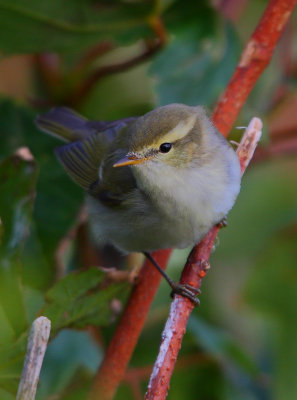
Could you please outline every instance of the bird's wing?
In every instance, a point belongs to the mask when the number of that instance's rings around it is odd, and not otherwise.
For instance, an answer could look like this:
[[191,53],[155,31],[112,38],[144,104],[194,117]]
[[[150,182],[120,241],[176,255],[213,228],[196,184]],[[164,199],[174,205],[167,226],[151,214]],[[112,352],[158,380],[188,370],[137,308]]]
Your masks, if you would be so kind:
[[104,142],[104,135],[93,133],[86,138],[86,139],[70,143],[57,148],[55,151],[56,156],[68,174],[75,182],[86,190],[90,189],[89,188],[98,177],[98,171],[107,146]]
[[85,139],[92,133],[107,131],[110,137],[110,141],[114,140],[116,133],[128,124],[136,120],[136,117],[132,117],[113,121],[90,121],[85,118],[71,109],[66,107],[55,107],[48,112],[37,116],[35,120],[36,125],[43,131],[59,138],[67,142],[72,142]]
[[137,187],[136,181],[130,167],[120,168],[113,168],[113,165],[127,153],[127,149],[116,148],[108,152],[102,161],[97,179],[89,186],[88,193],[90,194],[106,206],[114,208],[113,207],[123,206],[129,196]]
[[[99,179],[99,169],[103,159],[121,131],[128,125],[136,120],[136,117],[132,117],[113,121],[89,121],[72,110],[66,107],[57,107],[44,114],[40,115],[36,118],[36,124],[42,130],[68,142],[70,142],[56,149],[55,153],[65,170],[73,180],[91,194],[96,196],[103,201],[115,204],[119,201],[119,197],[110,190],[110,183],[116,179],[118,185],[122,187],[125,180],[130,182],[129,173],[124,174],[123,180],[118,178],[123,173],[111,168],[111,172],[110,182],[106,179],[109,174],[102,175],[102,179]],[[123,155],[125,154],[125,150],[121,150]],[[110,161],[110,156],[106,158]],[[128,182],[128,187],[132,186]]]
[[84,188],[87,192],[107,206],[113,207],[121,205],[126,198],[127,194],[136,188],[136,184],[135,179],[129,167],[123,168],[113,168],[113,164],[125,155],[128,150],[122,149],[118,149],[115,151],[105,153],[109,145],[103,143],[104,135],[105,131],[89,135],[85,140],[73,142],[57,148],[55,152],[60,162],[70,177],[79,185]]
[[87,121],[86,126],[88,128],[97,132],[105,131],[108,130],[113,131],[117,131],[123,128],[137,119],[137,117],[127,117],[129,118],[125,118],[112,121]]

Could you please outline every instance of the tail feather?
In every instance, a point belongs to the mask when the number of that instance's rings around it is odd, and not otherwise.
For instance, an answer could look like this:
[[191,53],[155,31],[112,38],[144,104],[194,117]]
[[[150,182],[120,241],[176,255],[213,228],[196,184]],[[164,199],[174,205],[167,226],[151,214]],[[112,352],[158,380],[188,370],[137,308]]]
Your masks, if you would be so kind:
[[37,116],[35,120],[36,126],[43,131],[59,138],[67,142],[72,142],[85,139],[93,133],[100,132],[105,132],[111,142],[116,135],[118,131],[127,125],[133,123],[136,119],[136,117],[132,117],[111,121],[90,121],[74,111],[66,107],[55,107],[48,112]]
[[88,120],[83,117],[74,111],[66,107],[55,107],[48,112],[37,116],[35,120],[36,125],[43,131],[59,138],[67,142],[71,142],[83,139],[87,137],[91,133],[96,130],[87,126]]

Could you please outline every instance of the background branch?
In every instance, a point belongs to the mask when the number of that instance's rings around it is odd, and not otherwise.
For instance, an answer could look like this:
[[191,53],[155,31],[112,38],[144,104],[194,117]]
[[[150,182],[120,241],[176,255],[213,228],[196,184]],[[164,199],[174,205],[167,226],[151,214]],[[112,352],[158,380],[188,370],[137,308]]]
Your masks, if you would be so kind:
[[70,93],[69,98],[66,103],[71,105],[76,106],[80,101],[86,97],[98,81],[105,76],[125,71],[151,58],[156,52],[160,50],[163,44],[159,39],[152,39],[144,41],[144,49],[137,55],[125,61],[110,65],[102,66],[93,71],[89,75],[82,83],[77,89]]
[[[161,18],[155,15],[150,18],[149,23],[157,38],[152,38],[144,40],[143,43],[144,49],[137,55],[127,60],[113,64],[99,67],[93,71],[83,80],[82,84],[75,89],[69,96],[67,102],[73,106],[77,105],[80,101],[86,97],[98,81],[105,76],[117,73],[123,72],[148,60],[166,44],[167,40],[167,33]],[[97,52],[95,47],[94,51],[86,55],[81,64],[84,67],[96,58]],[[110,50],[110,43],[107,42],[103,48],[105,50]]]

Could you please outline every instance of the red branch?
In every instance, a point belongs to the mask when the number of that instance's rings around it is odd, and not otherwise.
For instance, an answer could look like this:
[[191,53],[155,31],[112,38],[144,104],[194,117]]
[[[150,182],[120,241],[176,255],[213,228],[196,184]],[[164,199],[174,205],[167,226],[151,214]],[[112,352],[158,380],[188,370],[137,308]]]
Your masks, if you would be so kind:
[[[143,326],[152,301],[158,288],[162,275],[145,260],[143,267],[140,272],[137,283],[133,289],[128,302],[120,320],[115,333],[105,355],[105,357],[95,378],[94,384],[90,393],[89,399],[94,400],[98,399],[103,400],[107,400],[112,399],[116,391],[118,384],[122,381],[128,364],[140,334]],[[157,262],[165,269],[171,252],[170,250],[163,250],[153,254]]]
[[243,52],[239,63],[233,75],[214,112],[213,119],[217,129],[226,137],[238,114],[250,92],[254,86],[262,72],[269,63],[276,45],[293,10],[297,3],[297,0],[270,0],[270,1],[263,15]]
[[[217,106],[213,116],[214,124],[224,135],[228,133],[247,97],[261,73],[268,64],[272,56],[273,51],[286,23],[296,4],[297,0],[270,0],[268,5],[257,27],[244,50],[238,66]],[[188,319],[193,308],[193,302],[181,296],[175,296],[165,328],[162,335],[162,341],[159,353],[151,377],[146,395],[146,400],[158,400],[165,399],[168,391],[170,380],[185,331]],[[199,244],[195,246],[190,254],[182,274],[181,282],[200,288],[203,279],[209,267],[208,261],[219,227],[215,226]],[[256,143],[254,135],[249,136],[247,131],[242,140],[243,145],[238,148],[238,155],[243,173],[254,151]],[[255,131],[260,127],[256,121]]]
[[[145,398],[147,400],[161,400],[166,398],[170,380],[177,358],[178,353],[188,320],[194,305],[190,300],[184,297],[177,295],[171,305],[170,312],[162,336],[162,340],[158,356],[156,360],[150,380]],[[209,268],[208,260],[210,256],[214,243],[216,237],[219,230],[219,226],[215,226],[207,235],[192,251],[189,256],[181,278],[181,283],[187,283],[195,287],[199,288]],[[254,152],[261,135],[262,124],[261,120],[257,118],[253,118],[248,127],[242,139],[237,151],[242,173],[244,172]]]
[[[297,0],[271,0],[263,16],[243,53],[241,60],[233,76],[214,113],[213,120],[218,129],[226,136],[244,103],[249,93],[255,84],[260,74],[269,62],[274,48],[291,13],[296,4]],[[129,301],[107,351],[103,362],[96,376],[89,400],[99,399],[108,400],[112,399],[118,386],[122,379],[143,326],[148,310],[159,284],[160,278],[149,263],[145,262],[137,284],[131,294]],[[194,248],[189,257],[182,280],[192,284],[192,276],[198,278],[197,284],[200,284],[207,265],[203,260],[207,260],[218,230],[215,226],[200,244]],[[147,399],[164,399],[168,390],[169,382],[187,322],[186,315],[176,330],[172,330],[173,336],[178,338],[177,346],[174,350],[173,362],[163,376],[155,377],[153,386],[152,381]],[[171,250],[157,252],[154,256],[162,266],[166,265]],[[186,307],[177,306],[176,313],[186,314],[189,307],[188,301],[185,301]],[[162,393],[163,397],[157,397],[156,392]]]

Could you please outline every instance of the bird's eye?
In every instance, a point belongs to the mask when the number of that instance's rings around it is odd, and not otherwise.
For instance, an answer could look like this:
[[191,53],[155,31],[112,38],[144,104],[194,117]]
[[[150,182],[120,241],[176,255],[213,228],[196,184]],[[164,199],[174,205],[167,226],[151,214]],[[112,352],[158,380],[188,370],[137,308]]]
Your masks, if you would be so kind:
[[162,143],[159,148],[160,152],[164,153],[168,153],[171,149],[172,148],[172,144],[170,143]]

